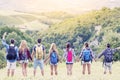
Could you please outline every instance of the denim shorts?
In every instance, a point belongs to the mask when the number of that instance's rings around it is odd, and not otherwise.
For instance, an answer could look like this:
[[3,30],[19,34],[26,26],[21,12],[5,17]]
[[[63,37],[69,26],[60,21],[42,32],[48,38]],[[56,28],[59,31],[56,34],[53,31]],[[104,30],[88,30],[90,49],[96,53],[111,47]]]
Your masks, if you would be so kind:
[[44,66],[43,60],[40,60],[34,59],[34,69],[38,68],[36,67],[39,66],[42,71]]
[[58,65],[58,61],[56,64],[54,64],[50,62],[50,65],[54,65],[52,66],[57,65]]

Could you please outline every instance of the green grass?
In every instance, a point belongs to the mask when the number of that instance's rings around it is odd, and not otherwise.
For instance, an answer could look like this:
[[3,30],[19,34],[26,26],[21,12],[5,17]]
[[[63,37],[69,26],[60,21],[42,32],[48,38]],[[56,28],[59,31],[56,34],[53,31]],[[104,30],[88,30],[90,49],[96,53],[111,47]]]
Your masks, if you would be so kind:
[[23,77],[21,73],[21,67],[17,67],[15,74],[15,76],[13,78],[9,77],[9,79],[6,75],[6,69],[1,69],[0,72],[1,73],[0,76],[0,80],[119,80],[120,78],[119,73],[120,75],[120,62],[117,62],[113,63],[112,70],[113,74],[109,75],[111,74],[107,74],[105,75],[103,74],[104,68],[102,66],[102,62],[93,62],[91,67],[92,69],[91,68],[92,72],[90,76],[89,74],[88,76],[87,71],[85,75],[82,75],[82,67],[80,63],[75,63],[73,67],[73,75],[71,76],[67,76],[66,73],[66,67],[65,63],[59,63],[58,66],[58,76],[50,76],[50,67],[49,65],[45,65],[44,69],[45,71],[45,75],[43,78],[41,75],[40,70],[38,67],[36,77],[33,77],[33,68],[28,68],[28,77]]

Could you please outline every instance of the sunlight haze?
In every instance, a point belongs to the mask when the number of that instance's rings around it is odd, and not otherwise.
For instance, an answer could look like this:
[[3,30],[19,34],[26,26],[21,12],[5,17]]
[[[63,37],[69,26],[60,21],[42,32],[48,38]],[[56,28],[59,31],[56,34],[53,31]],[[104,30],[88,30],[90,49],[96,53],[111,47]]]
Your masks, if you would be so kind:
[[0,0],[0,9],[9,10],[23,11],[25,12],[29,11],[27,12],[31,11],[29,12],[44,12],[55,11],[59,11],[74,12],[79,12],[88,11],[94,9],[99,9],[103,7],[111,7],[109,8],[115,7],[119,7],[120,5],[120,1],[118,0]]

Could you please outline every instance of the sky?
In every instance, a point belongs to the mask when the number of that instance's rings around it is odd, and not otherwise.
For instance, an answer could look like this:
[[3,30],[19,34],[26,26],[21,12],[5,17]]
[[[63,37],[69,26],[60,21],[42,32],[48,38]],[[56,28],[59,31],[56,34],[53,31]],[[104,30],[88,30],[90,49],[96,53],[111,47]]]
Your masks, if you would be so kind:
[[23,11],[38,12],[58,11],[76,12],[88,11],[91,10],[95,9],[99,9],[103,7],[111,7],[109,8],[116,7],[120,7],[120,0],[0,0],[0,9],[5,10],[12,10]]

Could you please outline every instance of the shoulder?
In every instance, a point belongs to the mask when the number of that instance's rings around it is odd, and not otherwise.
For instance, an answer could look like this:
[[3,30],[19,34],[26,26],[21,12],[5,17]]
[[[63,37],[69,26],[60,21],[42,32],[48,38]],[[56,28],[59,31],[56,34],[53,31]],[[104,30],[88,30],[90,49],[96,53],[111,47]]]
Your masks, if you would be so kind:
[[82,52],[86,50],[86,48],[84,48],[83,47]]
[[29,48],[24,49],[27,51],[29,51]]
[[33,47],[33,49],[35,49],[37,45],[35,44]]
[[43,50],[45,50],[45,47],[42,43],[41,45]]
[[69,49],[72,50],[74,53],[74,49],[72,48]]
[[19,47],[15,46],[16,49]]
[[40,45],[44,48],[46,47],[42,44]]

